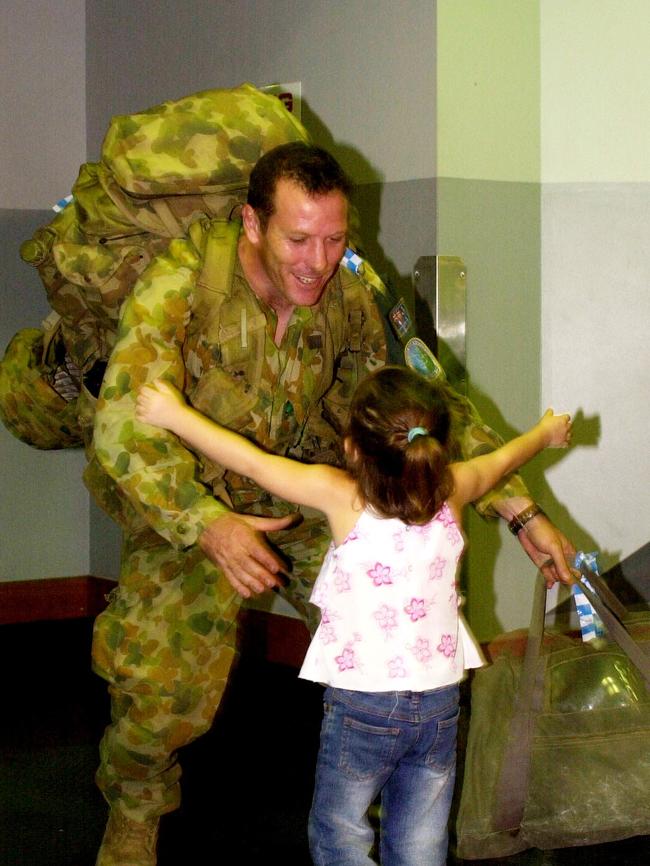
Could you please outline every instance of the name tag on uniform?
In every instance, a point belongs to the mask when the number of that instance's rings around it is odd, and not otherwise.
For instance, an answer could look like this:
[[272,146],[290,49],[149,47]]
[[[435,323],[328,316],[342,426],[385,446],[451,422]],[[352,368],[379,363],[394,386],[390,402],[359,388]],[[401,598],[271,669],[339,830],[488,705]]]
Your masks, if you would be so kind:
[[306,340],[308,348],[312,350],[321,349],[323,345],[322,335],[319,333],[314,333],[309,335],[308,335]]

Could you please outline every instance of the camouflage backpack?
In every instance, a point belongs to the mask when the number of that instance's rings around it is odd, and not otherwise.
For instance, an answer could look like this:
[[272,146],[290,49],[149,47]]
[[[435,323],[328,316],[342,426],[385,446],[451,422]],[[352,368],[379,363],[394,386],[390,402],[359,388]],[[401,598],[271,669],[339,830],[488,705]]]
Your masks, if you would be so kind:
[[94,403],[115,337],[121,304],[153,257],[164,251],[173,238],[186,236],[190,225],[202,218],[227,217],[245,200],[250,170],[263,153],[282,143],[309,138],[304,128],[276,96],[266,94],[247,83],[236,88],[205,91],[131,115],[114,117],[103,143],[100,163],[83,164],[69,200],[62,202],[58,215],[21,246],[21,258],[38,269],[52,310],[41,329],[22,329],[12,339],[0,364],[0,418],[14,435],[37,448],[52,449],[88,445],[92,431]]

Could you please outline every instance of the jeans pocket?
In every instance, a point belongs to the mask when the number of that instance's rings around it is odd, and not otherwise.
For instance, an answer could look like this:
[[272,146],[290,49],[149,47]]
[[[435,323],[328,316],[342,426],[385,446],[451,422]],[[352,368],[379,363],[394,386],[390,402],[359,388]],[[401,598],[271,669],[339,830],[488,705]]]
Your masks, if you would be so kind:
[[446,719],[438,719],[436,735],[425,761],[429,767],[440,772],[445,772],[453,766],[456,758],[457,727],[460,713],[459,708],[454,708],[453,715]]
[[400,732],[399,728],[376,726],[345,716],[343,722],[339,758],[340,769],[349,777],[360,781],[369,780],[390,771],[393,766]]

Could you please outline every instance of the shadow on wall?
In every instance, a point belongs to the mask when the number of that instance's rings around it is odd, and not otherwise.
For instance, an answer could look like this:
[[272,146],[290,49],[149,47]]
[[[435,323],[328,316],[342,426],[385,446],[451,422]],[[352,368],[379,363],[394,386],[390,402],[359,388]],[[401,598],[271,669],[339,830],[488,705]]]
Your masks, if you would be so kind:
[[[600,571],[612,579],[616,578],[616,591],[627,604],[635,604],[642,600],[633,582],[626,579],[626,572],[621,567],[621,550],[603,549],[598,541],[580,521],[578,514],[572,514],[558,498],[546,479],[547,472],[562,459],[571,459],[565,450],[547,449],[521,470],[521,474],[531,494],[542,506],[554,523],[579,551],[597,552]],[[486,617],[486,610],[495,611],[496,602],[491,580],[502,541],[502,537],[497,521],[485,521],[471,511],[468,515],[467,526],[472,541],[467,556],[472,558],[472,570],[486,576],[489,586],[484,580],[477,593],[482,610],[481,617],[484,627],[495,635],[504,629],[493,614]],[[492,426],[507,440],[519,435],[522,431],[513,427],[503,416],[496,405],[486,393],[474,387],[470,384],[470,398],[483,418],[490,418]],[[600,416],[585,416],[581,409],[573,415],[574,424],[571,450],[597,447],[601,433]],[[585,479],[587,485],[597,483],[597,478]]]
[[387,285],[393,289],[397,297],[404,297],[413,314],[418,312],[414,309],[412,279],[411,274],[401,274],[396,266],[387,256],[379,241],[381,233],[381,214],[383,187],[385,175],[369,162],[365,156],[355,148],[336,140],[327,127],[307,103],[303,101],[302,118],[314,141],[332,153],[355,183],[352,199],[356,212],[352,214],[351,233],[358,245],[360,254],[370,262],[378,274]]

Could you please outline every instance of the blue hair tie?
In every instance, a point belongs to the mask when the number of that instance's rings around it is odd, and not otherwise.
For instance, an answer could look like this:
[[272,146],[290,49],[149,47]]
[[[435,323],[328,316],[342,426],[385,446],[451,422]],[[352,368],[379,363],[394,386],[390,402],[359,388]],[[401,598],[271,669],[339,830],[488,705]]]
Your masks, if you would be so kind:
[[421,427],[413,427],[409,429],[407,437],[409,445],[417,436],[429,436],[429,431],[425,428]]

